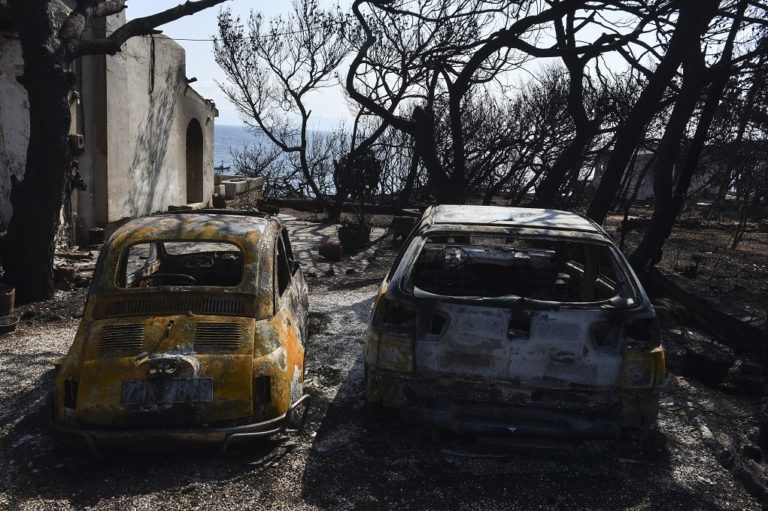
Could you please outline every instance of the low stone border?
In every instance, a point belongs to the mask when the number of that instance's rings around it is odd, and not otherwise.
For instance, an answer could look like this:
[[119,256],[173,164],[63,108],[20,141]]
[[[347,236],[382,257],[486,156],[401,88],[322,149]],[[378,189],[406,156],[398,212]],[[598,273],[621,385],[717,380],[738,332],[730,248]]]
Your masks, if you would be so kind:
[[762,362],[768,368],[768,333],[766,329],[766,323],[743,309],[724,302],[713,297],[704,296],[700,290],[689,283],[686,279],[667,270],[653,268],[646,271],[642,276],[643,283],[650,294],[669,297],[680,303],[699,320],[705,324],[727,344],[737,352],[749,355]]
[[722,445],[716,438],[704,421],[701,414],[691,403],[687,403],[685,410],[690,420],[696,425],[703,444],[707,446],[713,453],[715,459],[739,481],[751,495],[766,506],[768,502],[768,480],[757,463],[752,460],[742,458]]

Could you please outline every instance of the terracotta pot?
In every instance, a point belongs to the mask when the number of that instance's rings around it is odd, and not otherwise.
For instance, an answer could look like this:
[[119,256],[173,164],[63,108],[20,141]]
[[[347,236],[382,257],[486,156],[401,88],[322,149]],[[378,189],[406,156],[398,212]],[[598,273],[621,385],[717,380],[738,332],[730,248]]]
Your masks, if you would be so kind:
[[0,284],[0,316],[7,316],[11,314],[14,308],[15,298],[15,288],[9,286],[4,284]]

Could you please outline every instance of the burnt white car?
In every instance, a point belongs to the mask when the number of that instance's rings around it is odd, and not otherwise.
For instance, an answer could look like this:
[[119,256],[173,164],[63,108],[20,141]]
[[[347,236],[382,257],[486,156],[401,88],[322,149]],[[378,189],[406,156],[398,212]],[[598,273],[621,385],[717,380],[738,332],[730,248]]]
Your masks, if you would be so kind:
[[405,243],[392,268],[380,286],[369,327],[364,357],[367,401],[401,409],[409,415],[459,433],[518,434],[529,436],[602,437],[617,435],[625,428],[645,428],[656,422],[659,390],[665,379],[665,359],[654,309],[627,261],[600,226],[580,215],[553,210],[482,206],[437,206],[427,210]]

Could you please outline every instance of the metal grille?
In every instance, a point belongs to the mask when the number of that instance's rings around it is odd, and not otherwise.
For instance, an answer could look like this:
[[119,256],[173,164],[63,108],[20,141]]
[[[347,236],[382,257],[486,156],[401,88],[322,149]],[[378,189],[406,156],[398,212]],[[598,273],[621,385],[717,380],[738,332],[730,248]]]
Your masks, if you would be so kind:
[[123,324],[121,325],[113,325],[105,326],[102,330],[99,345],[99,352],[102,354],[114,351],[141,351],[143,344],[145,329],[143,324]]
[[240,349],[243,344],[243,328],[241,324],[235,323],[197,323],[195,335],[195,351],[200,352],[223,351],[234,351]]
[[142,296],[130,299],[125,299],[109,303],[106,309],[106,317],[125,316],[183,314],[190,311],[196,314],[246,315],[246,305],[240,297],[215,297],[181,296],[169,297],[165,296],[155,297]]

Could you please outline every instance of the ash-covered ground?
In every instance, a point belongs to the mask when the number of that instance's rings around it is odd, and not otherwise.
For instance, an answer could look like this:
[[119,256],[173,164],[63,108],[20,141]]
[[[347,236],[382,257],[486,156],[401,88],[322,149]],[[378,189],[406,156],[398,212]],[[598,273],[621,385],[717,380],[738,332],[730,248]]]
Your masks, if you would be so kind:
[[307,349],[307,390],[314,397],[308,422],[302,434],[238,446],[223,455],[211,450],[184,452],[115,452],[100,460],[77,450],[56,448],[44,429],[43,405],[53,377],[50,360],[64,354],[73,338],[84,293],[62,293],[56,301],[36,306],[32,317],[22,322],[18,331],[0,339],[0,509],[192,510],[273,509],[583,509],[761,509],[761,504],[703,441],[707,431],[717,438],[732,439],[737,450],[758,433],[753,413],[758,399],[744,397],[673,375],[663,396],[659,427],[641,438],[573,443],[487,441],[439,435],[424,425],[404,421],[392,414],[368,407],[364,402],[362,355],[366,327],[377,285],[392,261],[393,251],[382,247],[363,271],[340,275],[309,277],[312,333]]

